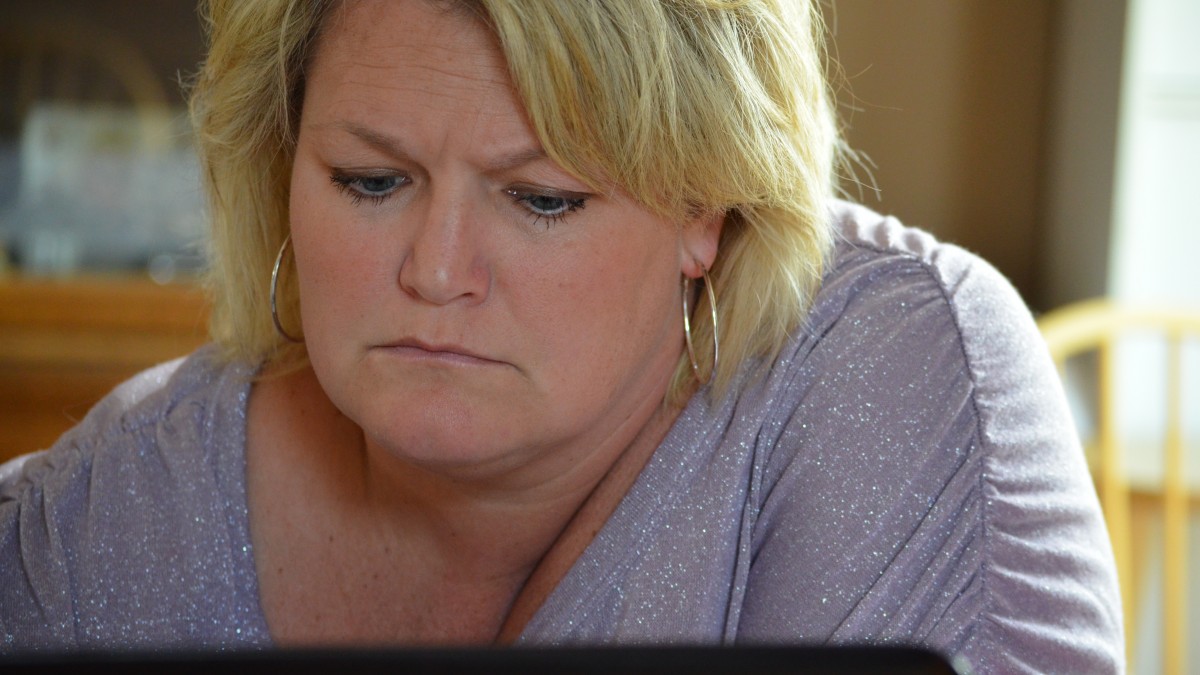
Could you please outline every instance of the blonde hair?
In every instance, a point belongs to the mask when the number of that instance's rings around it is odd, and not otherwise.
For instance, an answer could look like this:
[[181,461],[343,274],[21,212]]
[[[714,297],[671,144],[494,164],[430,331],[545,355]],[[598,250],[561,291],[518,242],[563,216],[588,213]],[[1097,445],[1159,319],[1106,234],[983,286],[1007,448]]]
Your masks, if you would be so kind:
[[[612,181],[656,213],[684,222],[701,214],[726,213],[718,254],[710,275],[718,302],[721,360],[712,378],[718,396],[746,362],[770,362],[803,319],[818,286],[831,240],[828,207],[833,191],[838,134],[825,76],[822,26],[817,8],[808,0],[614,0],[599,2],[544,2],[540,0],[458,0],[475,10],[497,35],[516,88],[542,146],[553,160],[595,187]],[[288,188],[306,64],[332,2],[207,0],[209,57],[192,90],[192,113],[209,191],[213,225],[211,288],[214,300],[212,336],[229,358],[302,360],[303,346],[290,346],[273,328],[268,302],[271,264],[287,233]],[[703,379],[711,372],[713,330],[706,292],[701,294],[691,322]],[[668,398],[679,402],[695,385],[687,354],[682,355]],[[294,282],[280,285],[280,313],[294,326],[300,309]]]

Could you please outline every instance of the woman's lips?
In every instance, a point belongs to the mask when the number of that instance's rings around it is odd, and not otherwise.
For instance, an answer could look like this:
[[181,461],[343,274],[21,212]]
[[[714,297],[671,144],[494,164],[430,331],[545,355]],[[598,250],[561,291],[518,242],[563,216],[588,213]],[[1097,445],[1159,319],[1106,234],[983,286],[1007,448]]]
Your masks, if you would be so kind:
[[432,344],[413,339],[406,339],[393,343],[383,345],[379,347],[391,355],[410,360],[451,365],[477,366],[492,365],[508,365],[504,362],[492,359],[466,347],[453,344]]

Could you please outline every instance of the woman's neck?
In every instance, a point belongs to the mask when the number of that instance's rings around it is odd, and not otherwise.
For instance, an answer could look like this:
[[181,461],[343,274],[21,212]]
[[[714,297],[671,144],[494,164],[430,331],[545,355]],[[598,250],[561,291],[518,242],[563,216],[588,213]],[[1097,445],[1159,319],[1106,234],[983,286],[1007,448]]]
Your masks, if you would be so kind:
[[[523,464],[462,467],[457,470],[416,466],[370,440],[328,401],[310,370],[261,381],[252,392],[247,450],[252,530],[260,572],[276,570],[283,564],[300,564],[299,556],[307,556],[306,575],[332,581],[348,567],[363,565],[355,577],[383,574],[412,582],[417,579],[444,601],[457,593],[486,600],[477,611],[480,624],[463,635],[477,636],[501,630],[501,639],[513,640],[611,515],[679,413],[654,400],[639,403],[618,429],[573,448],[529,452]],[[263,591],[290,592],[268,582]],[[337,561],[343,553],[354,557],[353,565]],[[305,551],[296,546],[297,537],[308,542]]]

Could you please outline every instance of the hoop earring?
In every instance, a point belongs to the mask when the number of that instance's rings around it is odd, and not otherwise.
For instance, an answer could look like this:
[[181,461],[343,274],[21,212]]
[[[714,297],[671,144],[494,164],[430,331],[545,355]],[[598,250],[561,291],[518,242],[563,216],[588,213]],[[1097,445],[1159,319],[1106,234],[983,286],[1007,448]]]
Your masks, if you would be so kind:
[[711,380],[716,371],[719,360],[719,349],[718,326],[715,292],[710,281],[707,269],[702,264],[701,267],[704,283],[709,298],[713,330],[713,361],[708,380],[702,380],[700,376],[700,367],[694,349],[690,321],[689,298],[691,294],[692,279],[683,275],[682,286],[683,299],[682,306],[686,345],[693,373],[702,386],[707,385]]
[[287,340],[294,343],[302,343],[304,339],[298,339],[294,337],[285,330],[279,318],[277,307],[277,286],[279,273],[285,252],[291,243],[291,235],[289,233],[279,250],[272,269],[270,291],[270,307],[271,315],[276,331]]

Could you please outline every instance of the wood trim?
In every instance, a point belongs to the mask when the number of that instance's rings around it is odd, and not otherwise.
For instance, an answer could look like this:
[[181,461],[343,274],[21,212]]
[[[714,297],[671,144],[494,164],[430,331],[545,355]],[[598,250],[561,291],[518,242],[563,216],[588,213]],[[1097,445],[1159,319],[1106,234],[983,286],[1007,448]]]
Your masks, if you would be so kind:
[[158,284],[143,276],[96,276],[44,279],[16,276],[0,277],[0,460],[49,446],[116,385],[149,366],[187,354],[207,341],[208,302],[197,284]]

